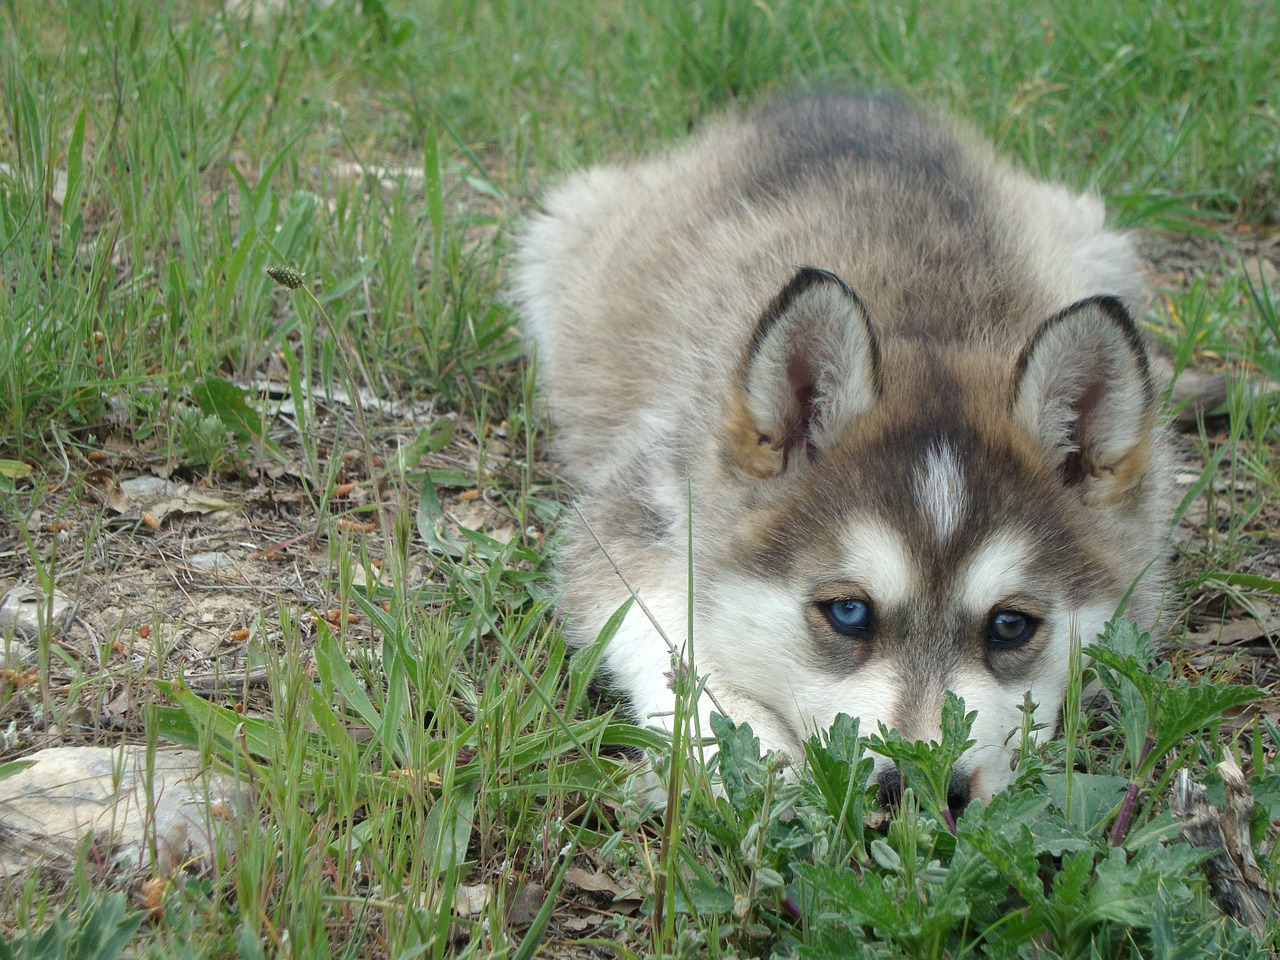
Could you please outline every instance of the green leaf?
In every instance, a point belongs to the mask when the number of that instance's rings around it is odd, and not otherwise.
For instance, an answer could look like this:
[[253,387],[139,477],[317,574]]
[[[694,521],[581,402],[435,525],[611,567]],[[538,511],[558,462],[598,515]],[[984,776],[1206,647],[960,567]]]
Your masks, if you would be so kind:
[[1159,883],[1152,906],[1150,920],[1150,951],[1143,955],[1150,960],[1186,960],[1190,958],[1231,958],[1235,960],[1253,960],[1268,956],[1247,927],[1225,917],[1206,917],[1199,911],[1189,911],[1184,900],[1174,895],[1163,883]]
[[846,714],[839,714],[826,734],[815,734],[804,745],[807,771],[818,796],[818,804],[832,818],[847,841],[853,844],[855,853],[864,847],[864,823],[870,797],[877,789],[869,783],[875,760],[866,751],[866,741],[859,736],[859,721]]
[[448,536],[445,529],[445,520],[438,496],[430,477],[422,484],[416,516],[416,522],[419,534],[432,552],[438,555],[459,559],[464,556],[464,549]]
[[1042,883],[1037,874],[1036,845],[1028,824],[1016,821],[1001,824],[998,819],[989,817],[975,824],[967,813],[957,834],[958,858],[961,850],[968,846],[982,856],[998,873],[1027,903],[1042,923],[1048,922],[1045,913],[1050,907]]
[[1141,631],[1130,621],[1121,619],[1110,623],[1104,637],[1084,651],[1093,658],[1099,680],[1116,701],[1118,720],[1125,737],[1126,754],[1136,779],[1142,779],[1189,735],[1221,719],[1226,711],[1261,698],[1265,693],[1260,688],[1200,682],[1193,684],[1184,678],[1174,678],[1168,660],[1156,660],[1150,634]]
[[34,765],[36,761],[32,760],[16,760],[0,764],[0,781],[8,778]]
[[13,480],[22,479],[32,475],[35,469],[28,464],[21,461],[0,458],[0,476]]
[[676,895],[677,911],[701,917],[726,916],[731,915],[735,905],[735,899],[732,891],[712,876],[694,875],[678,885]]
[[951,691],[945,691],[941,718],[941,742],[908,740],[898,731],[880,724],[879,735],[868,738],[870,749],[894,761],[909,788],[915,792],[924,807],[944,820],[949,819],[948,792],[952,770],[964,752],[976,743],[969,735],[977,715],[976,711],[964,712],[964,701]]
[[129,913],[126,897],[118,892],[104,895],[93,894],[89,902],[65,905],[50,924],[37,933],[21,932],[11,942],[0,937],[0,960],[119,960],[142,923],[143,913],[137,912]]
[[241,447],[248,447],[256,442],[281,460],[286,459],[278,446],[266,436],[261,414],[247,403],[248,392],[219,377],[210,377],[192,387],[192,396],[201,411],[207,416],[216,416],[226,429],[233,433]]
[[[391,468],[398,472],[406,472],[417,469],[425,454],[438,452],[444,449],[452,439],[454,423],[452,419],[440,416],[428,427],[420,431],[411,443],[399,448],[391,459]],[[469,485],[465,479],[461,486]]]
[[1192,485],[1183,497],[1175,511],[1172,523],[1175,527],[1180,522],[1192,503],[1199,498],[1210,485],[1216,476],[1219,465],[1229,449],[1229,445],[1223,444],[1217,448],[1209,459],[1197,480]]
[[[80,215],[81,199],[84,182],[84,146],[86,126],[86,108],[82,108],[76,117],[68,145],[66,192],[61,212],[64,222],[75,221]],[[74,245],[70,245],[72,255],[75,251]]]
[[427,817],[423,842],[424,861],[434,877],[440,878],[459,869],[465,860],[471,837],[476,796],[474,787],[453,791],[449,796],[440,798],[431,808]]
[[434,128],[428,125],[424,131],[424,183],[432,235],[432,259],[437,268],[432,271],[433,280],[437,274],[442,252],[442,241],[445,223],[443,192],[442,184],[443,180],[438,144]]
[[1174,687],[1165,690],[1158,703],[1156,714],[1157,725],[1154,747],[1149,754],[1147,768],[1151,768],[1168,753],[1180,745],[1185,737],[1221,719],[1228,710],[1262,698],[1267,695],[1265,690],[1251,686],[1221,685],[1208,682],[1190,683],[1181,679]]
[[467,488],[475,485],[475,476],[459,469],[440,468],[428,471],[427,480],[436,486],[448,488]]
[[642,727],[610,717],[606,717],[610,722],[601,730],[599,743],[603,746],[626,747],[639,751],[649,752],[658,751],[669,744],[665,736],[652,728]]
[[[1205,857],[1185,845],[1172,845],[1164,848],[1148,848],[1131,858],[1122,847],[1113,847],[1093,870],[1091,884],[1079,915],[1079,923],[1096,924],[1100,918],[1128,926],[1146,928],[1151,922],[1151,906],[1161,886],[1172,895],[1184,900],[1191,896],[1181,878],[1194,875],[1195,866]],[[1078,910],[1082,899],[1077,895],[1070,901]]]
[[563,712],[566,717],[572,717],[584,699],[591,679],[605,650],[616,634],[634,602],[634,598],[628,598],[608,620],[593,643],[574,652],[569,663],[569,682]]
[[1280,580],[1259,575],[1242,573],[1231,573],[1217,579],[1231,585],[1268,592],[1275,594],[1280,594]]
[[121,894],[110,894],[99,899],[86,911],[80,912],[72,955],[79,960],[113,960],[120,956],[140,926],[143,918],[141,912],[129,914],[125,897]]
[[1100,682],[1115,701],[1119,727],[1123,731],[1125,755],[1130,769],[1136,773],[1142,764],[1156,703],[1168,683],[1170,671],[1166,663],[1154,673],[1150,668],[1152,653],[1150,635],[1139,631],[1131,621],[1121,619],[1110,622],[1105,633],[1098,642],[1087,647],[1084,652],[1093,659],[1093,668]]
[[1180,842],[1180,829],[1183,824],[1174,818],[1171,812],[1166,810],[1160,813],[1147,822],[1128,832],[1124,839],[1124,847],[1132,853],[1136,853],[1148,845],[1157,846]]
[[[1086,834],[1099,830],[1104,824],[1110,821],[1122,800],[1129,783],[1128,779],[1123,777],[1074,771],[1069,775],[1065,773],[1044,774],[1042,780],[1056,808],[1063,811],[1070,810],[1072,823],[1075,829]],[[1067,793],[1069,782],[1071,792],[1069,805]]]
[[[371,701],[364,686],[354,675],[336,638],[325,622],[318,619],[315,653],[317,671],[323,681],[331,686],[348,706],[372,729],[379,729],[382,723],[382,716]],[[385,612],[374,604],[366,602],[361,595],[355,594],[356,601],[369,616],[371,607],[375,607],[380,614]]]
[[725,794],[732,805],[740,811],[758,805],[764,771],[761,755],[761,744],[748,723],[737,724],[718,713],[713,713],[710,720],[712,730],[718,749],[716,761]]
[[247,922],[242,922],[235,940],[237,956],[242,960],[267,960],[261,942],[259,935],[251,928]]

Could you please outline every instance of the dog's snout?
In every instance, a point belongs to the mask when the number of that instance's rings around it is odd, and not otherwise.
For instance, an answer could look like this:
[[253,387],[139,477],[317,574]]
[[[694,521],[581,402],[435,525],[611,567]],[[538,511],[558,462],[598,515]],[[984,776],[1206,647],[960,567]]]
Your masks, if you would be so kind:
[[896,806],[901,798],[902,786],[902,778],[897,768],[891,767],[881,772],[877,777],[878,795],[879,802],[882,808],[888,809]]
[[[902,776],[896,768],[890,767],[877,775],[878,798],[882,808],[894,808],[900,801],[904,785]],[[948,784],[947,803],[949,810],[953,816],[957,816],[965,809],[972,796],[970,777],[958,771],[953,771]]]
[[953,771],[949,781],[947,798],[948,806],[953,816],[957,815],[965,809],[971,797],[970,777],[957,771]]

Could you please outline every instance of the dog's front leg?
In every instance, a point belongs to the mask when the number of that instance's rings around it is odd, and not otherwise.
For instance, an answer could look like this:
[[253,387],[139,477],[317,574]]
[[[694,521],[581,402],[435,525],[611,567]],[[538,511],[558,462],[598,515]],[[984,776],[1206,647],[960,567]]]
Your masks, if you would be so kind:
[[698,663],[692,672],[688,671],[687,622],[684,598],[668,598],[658,595],[642,609],[638,603],[629,611],[604,656],[606,668],[615,685],[626,695],[638,724],[658,729],[671,736],[675,727],[678,696],[697,697],[696,711],[689,712],[686,701],[684,715],[689,716],[689,744],[694,757],[707,761],[716,754],[710,715],[719,712],[738,724],[748,724],[760,740],[762,751],[773,750],[793,760],[800,758],[800,746],[786,722],[765,705],[717,679],[713,668],[704,673]]

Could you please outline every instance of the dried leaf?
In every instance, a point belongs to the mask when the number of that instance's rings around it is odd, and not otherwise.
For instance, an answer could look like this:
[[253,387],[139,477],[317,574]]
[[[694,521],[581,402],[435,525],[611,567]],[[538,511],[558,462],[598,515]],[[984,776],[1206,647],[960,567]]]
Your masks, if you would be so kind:
[[565,882],[583,891],[608,893],[612,896],[616,897],[622,893],[622,887],[605,873],[601,871],[592,872],[580,867],[569,867],[565,874]]

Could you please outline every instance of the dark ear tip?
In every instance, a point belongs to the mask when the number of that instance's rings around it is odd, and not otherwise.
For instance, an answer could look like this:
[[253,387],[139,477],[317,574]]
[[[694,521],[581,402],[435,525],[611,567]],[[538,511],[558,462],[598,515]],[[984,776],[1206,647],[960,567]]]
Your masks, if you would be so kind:
[[1047,454],[1065,487],[1078,487],[1089,477],[1102,480],[1103,486],[1087,494],[1095,499],[1118,496],[1146,473],[1155,412],[1155,394],[1146,344],[1124,303],[1116,296],[1097,296],[1078,301],[1044,322],[1031,338],[1017,364],[1013,393],[1013,412]]
[[794,296],[820,283],[825,283],[837,286],[847,296],[857,298],[856,292],[840,277],[836,274],[827,270],[809,265],[804,265],[799,268],[794,276],[783,288],[782,294],[790,292]]
[[1136,321],[1121,298],[1111,294],[1106,294],[1084,301],[1082,305],[1092,305],[1115,324],[1121,331],[1136,361],[1143,381],[1148,403],[1153,403],[1155,395],[1150,356],[1146,342]]
[[828,270],[802,265],[772,299],[760,317],[741,360],[736,383],[739,410],[731,417],[731,458],[740,468],[755,476],[772,475],[788,468],[788,458],[797,455],[815,460],[822,442],[829,442],[855,418],[871,408],[882,392],[879,345],[865,306],[845,281]]
[[1121,298],[1113,294],[1100,294],[1076,301],[1049,318],[1042,326],[1041,333],[1082,313],[1092,310],[1104,316],[1122,330],[1135,346],[1142,347],[1141,336],[1134,318]]
[[1111,321],[1120,332],[1138,367],[1149,402],[1154,402],[1154,385],[1152,380],[1150,359],[1147,347],[1139,327],[1122,299],[1114,294],[1100,294],[1077,301],[1046,320],[1034,334],[1023,350],[1015,366],[1015,401],[1018,386],[1036,348],[1049,332],[1085,312],[1093,311]]
[[816,287],[824,285],[834,286],[866,317],[868,312],[865,304],[856,292],[838,275],[827,270],[809,265],[800,266],[797,271],[775,296],[765,309],[750,340],[746,358],[748,362],[755,356],[772,328],[804,294]]
[[1091,307],[1111,321],[1123,332],[1130,345],[1145,361],[1147,353],[1146,345],[1137,322],[1122,299],[1114,294],[1103,294],[1081,301],[1067,311],[1071,311]]

